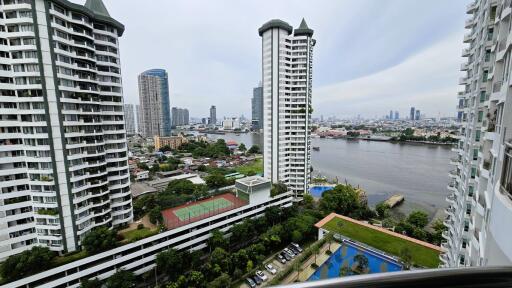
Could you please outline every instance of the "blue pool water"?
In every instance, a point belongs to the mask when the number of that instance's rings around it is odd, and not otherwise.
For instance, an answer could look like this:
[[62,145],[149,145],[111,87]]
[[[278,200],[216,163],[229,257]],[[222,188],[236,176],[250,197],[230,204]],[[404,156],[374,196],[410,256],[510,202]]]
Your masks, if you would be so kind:
[[340,248],[334,252],[326,262],[320,266],[308,280],[310,281],[340,277],[340,269],[343,265],[350,268],[354,263],[353,259],[356,254],[363,254],[369,259],[369,274],[375,273],[399,271],[402,270],[402,266],[398,263],[376,252],[360,248],[345,241]]
[[324,192],[330,190],[331,190],[335,187],[327,186],[314,186],[310,188],[310,192],[313,197],[321,197],[323,193]]

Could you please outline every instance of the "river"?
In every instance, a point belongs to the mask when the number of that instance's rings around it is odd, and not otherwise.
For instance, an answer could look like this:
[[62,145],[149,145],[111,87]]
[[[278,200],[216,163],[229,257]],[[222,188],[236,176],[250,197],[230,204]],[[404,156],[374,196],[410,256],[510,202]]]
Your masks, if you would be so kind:
[[[312,161],[315,175],[319,174],[330,179],[338,178],[339,182],[347,182],[355,186],[359,186],[367,192],[369,204],[374,205],[394,194],[404,194],[405,202],[397,209],[406,214],[415,209],[425,210],[432,216],[442,216],[442,210],[448,205],[444,198],[449,194],[446,187],[449,180],[448,174],[450,170],[449,159],[453,156],[449,146],[418,144],[399,144],[387,142],[379,142],[338,139],[328,139],[312,138],[312,145],[320,147],[320,151],[312,151]],[[224,135],[216,134],[208,134],[209,138],[215,139],[222,138],[246,144],[247,148],[254,144],[263,145],[262,134],[256,133],[229,134]]]

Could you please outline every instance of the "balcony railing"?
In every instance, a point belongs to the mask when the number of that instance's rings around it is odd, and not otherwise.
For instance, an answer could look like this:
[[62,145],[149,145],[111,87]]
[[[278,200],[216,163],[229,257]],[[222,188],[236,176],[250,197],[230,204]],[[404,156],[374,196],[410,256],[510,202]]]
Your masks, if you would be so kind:
[[287,285],[277,287],[306,288],[320,287],[327,288],[362,288],[370,287],[374,288],[403,287],[426,287],[447,288],[451,287],[466,288],[483,288],[492,287],[496,288],[507,287],[512,287],[512,267],[467,267],[468,268],[432,269],[372,274],[344,277],[327,280],[311,281]]

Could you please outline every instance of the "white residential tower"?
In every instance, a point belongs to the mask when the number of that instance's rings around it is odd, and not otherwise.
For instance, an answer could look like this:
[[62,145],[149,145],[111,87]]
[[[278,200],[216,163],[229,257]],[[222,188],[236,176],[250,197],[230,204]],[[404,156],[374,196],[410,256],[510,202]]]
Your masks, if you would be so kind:
[[296,197],[300,197],[308,191],[311,165],[311,152],[310,127],[312,108],[312,78],[313,48],[316,41],[312,38],[313,32],[303,19],[299,27],[295,30],[287,23],[281,20],[274,19],[264,24],[258,31],[262,39],[262,82],[263,92],[264,176],[274,182],[281,182],[285,184],[294,192]]

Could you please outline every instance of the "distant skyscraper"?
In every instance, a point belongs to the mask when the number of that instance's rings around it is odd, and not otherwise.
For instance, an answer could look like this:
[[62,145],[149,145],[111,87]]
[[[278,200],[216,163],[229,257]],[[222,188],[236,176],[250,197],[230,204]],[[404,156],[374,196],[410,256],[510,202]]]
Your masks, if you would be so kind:
[[394,111],[390,110],[389,115],[389,119],[392,120],[393,118],[393,112]]
[[263,89],[260,82],[260,85],[257,87],[253,89],[252,108],[252,128],[255,129],[262,129],[263,127]]
[[217,121],[216,114],[216,106],[212,105],[214,106],[211,106],[210,111],[210,119],[209,124],[214,125],[216,125]]
[[415,107],[411,107],[410,112],[410,118],[408,119],[412,120],[415,120]]
[[141,113],[140,109],[140,105],[136,105],[135,109],[136,117],[136,131],[137,133],[141,133],[141,122],[140,117]]
[[169,136],[171,133],[171,125],[169,99],[169,93],[168,76],[166,71],[162,69],[153,69],[144,72],[138,76],[139,88],[139,96],[141,115],[140,114],[141,125],[141,134],[146,137],[161,136]]
[[187,125],[189,124],[189,114],[188,109],[184,109],[175,107],[173,107],[171,111],[172,125],[174,127],[178,126]]
[[[59,253],[78,251],[85,236],[98,226],[113,229],[128,224],[133,219],[123,101],[120,66],[119,39],[123,34],[124,26],[110,16],[101,0],[88,0],[82,5],[63,0],[3,1],[0,6],[0,131],[0,261],[39,245]],[[46,285],[42,283],[28,285],[7,283],[5,287]]]
[[399,120],[399,112],[397,111],[395,111],[395,118],[393,119],[398,120]]
[[126,132],[127,134],[132,135],[136,133],[135,124],[134,105],[132,104],[124,104],[125,125]]
[[415,115],[415,120],[420,120],[421,114],[420,115],[420,110],[416,110]]
[[303,19],[299,27],[295,29],[286,22],[275,19],[264,24],[259,30],[259,34],[262,38],[262,78],[264,105],[263,111],[264,119],[263,133],[264,139],[264,175],[274,183],[282,182],[299,197],[308,192],[311,164],[311,139],[310,135],[312,83],[313,47],[316,41],[312,38],[313,32]]

